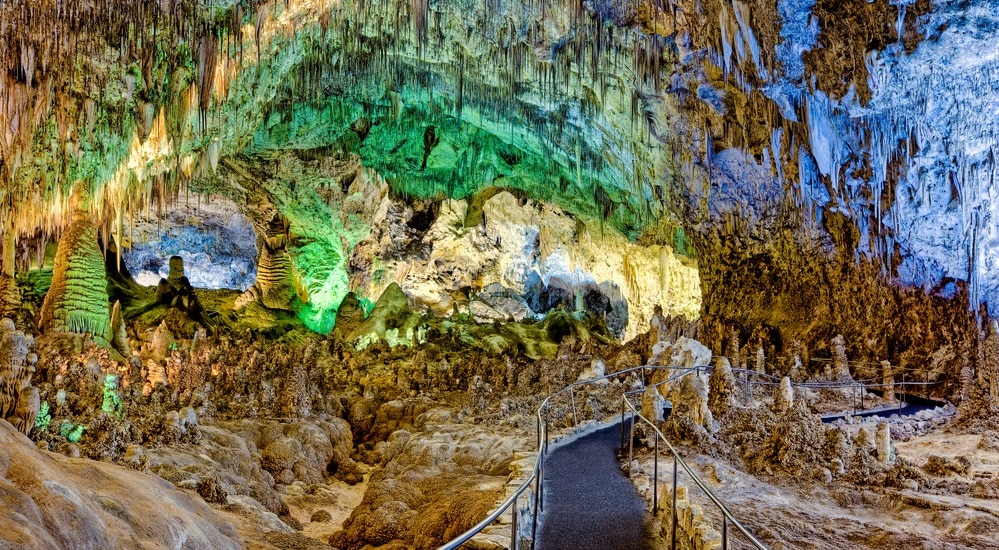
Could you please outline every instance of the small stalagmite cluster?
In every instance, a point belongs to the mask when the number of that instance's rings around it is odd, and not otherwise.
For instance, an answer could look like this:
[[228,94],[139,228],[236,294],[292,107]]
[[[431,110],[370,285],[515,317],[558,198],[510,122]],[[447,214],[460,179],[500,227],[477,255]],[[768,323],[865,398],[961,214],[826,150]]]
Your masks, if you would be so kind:
[[4,317],[0,322],[0,418],[9,422],[20,432],[26,434],[34,427],[39,412],[40,402],[38,388],[32,385],[32,379],[39,357],[31,350],[34,345],[33,337],[17,330],[12,320]]

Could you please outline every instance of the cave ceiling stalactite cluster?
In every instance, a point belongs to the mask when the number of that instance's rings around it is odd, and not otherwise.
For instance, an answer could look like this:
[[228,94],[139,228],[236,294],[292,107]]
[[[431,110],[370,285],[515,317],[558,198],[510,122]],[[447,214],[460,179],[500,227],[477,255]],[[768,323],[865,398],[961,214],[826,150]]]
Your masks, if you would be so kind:
[[[15,234],[41,248],[68,224],[73,186],[79,185],[103,235],[121,238],[133,213],[163,208],[191,192],[237,195],[245,177],[219,169],[220,159],[247,156],[270,163],[291,152],[310,160],[334,151],[359,155],[362,163],[387,179],[393,191],[415,197],[467,197],[486,184],[512,188],[579,214],[604,217],[624,233],[683,248],[692,244],[709,256],[745,234],[788,263],[789,248],[847,263],[873,263],[883,279],[929,290],[951,278],[966,281],[971,310],[992,297],[990,206],[993,119],[966,123],[967,114],[987,112],[993,59],[972,59],[955,49],[991,46],[989,4],[962,9],[923,2],[858,2],[850,18],[833,17],[847,8],[821,2],[610,2],[499,4],[486,3],[168,2],[156,6],[124,1],[103,10],[76,2],[4,3],[6,80],[4,87],[3,207]],[[334,231],[306,232],[343,266],[350,255]],[[949,58],[965,85],[953,95],[934,69]],[[338,286],[330,301],[346,292],[342,268],[332,281],[316,281],[312,286]],[[729,195],[751,197],[752,213],[728,207]],[[54,21],[43,33],[36,23]],[[295,194],[301,210],[309,201]]]
[[[686,450],[738,465],[715,470],[728,497],[745,499],[730,474],[911,491],[995,500],[999,474],[921,451],[943,425],[978,438],[967,456],[992,457],[999,376],[999,182],[999,0],[38,0],[0,0],[0,414],[17,429],[0,432],[18,445],[0,446],[0,479],[10,454],[31,463],[29,437],[45,449],[147,470],[203,498],[292,548],[307,516],[311,536],[345,549],[397,543],[432,548],[484,517],[525,466],[509,457],[527,447],[538,398],[573,383],[659,363],[716,367],[670,384],[665,369],[651,376],[641,406]],[[569,393],[572,412],[596,421],[618,410],[617,391],[647,383],[644,370]],[[951,536],[974,543],[991,528],[961,511]],[[875,425],[843,413],[858,401],[900,413]],[[169,500],[193,526],[211,522],[212,508]],[[904,400],[916,393],[929,400],[916,419],[901,414]],[[860,539],[857,527],[837,523],[830,542]],[[904,535],[880,525],[873,534],[902,545]],[[770,525],[752,504],[752,528]],[[228,522],[214,536],[236,540]],[[104,533],[83,533],[110,548]],[[917,529],[925,543],[940,535]],[[52,530],[61,544],[74,535]]]

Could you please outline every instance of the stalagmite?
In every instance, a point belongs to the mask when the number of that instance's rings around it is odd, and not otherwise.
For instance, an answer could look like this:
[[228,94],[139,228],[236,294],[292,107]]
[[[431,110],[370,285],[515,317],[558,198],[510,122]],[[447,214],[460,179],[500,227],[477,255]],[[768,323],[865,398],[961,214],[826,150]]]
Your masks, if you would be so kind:
[[883,385],[882,391],[884,399],[891,401],[896,399],[894,387],[894,375],[891,363],[888,361],[881,361]]
[[2,241],[0,245],[0,315],[12,314],[20,304],[20,294],[15,281],[16,242],[13,224],[9,222],[1,229],[0,237]]
[[832,380],[849,380],[851,379],[844,337],[841,335],[837,335],[831,340],[832,360]]
[[0,418],[7,420],[20,432],[27,434],[34,425],[40,406],[38,389],[31,384],[31,378],[35,371],[37,356],[31,352],[33,338],[16,329],[14,323],[9,319],[5,318],[0,321]]
[[716,357],[715,366],[709,378],[708,406],[715,417],[721,417],[736,404],[736,381],[731,369],[731,365],[728,359],[723,357]]
[[787,412],[794,404],[794,395],[790,377],[783,377],[777,390],[774,396],[774,410],[777,412]]
[[658,387],[653,385],[648,385],[643,395],[642,400],[641,414],[647,419],[654,422],[662,422],[664,419],[663,413],[664,413],[665,400],[660,393]]
[[110,314],[105,263],[97,241],[97,229],[86,220],[85,213],[79,212],[59,242],[51,286],[46,295],[40,314],[39,328],[44,332],[68,332],[89,334],[102,345],[107,345],[111,337]]
[[884,465],[888,465],[893,461],[894,456],[890,428],[889,424],[885,422],[878,423],[875,439],[876,443],[877,457],[879,462]]

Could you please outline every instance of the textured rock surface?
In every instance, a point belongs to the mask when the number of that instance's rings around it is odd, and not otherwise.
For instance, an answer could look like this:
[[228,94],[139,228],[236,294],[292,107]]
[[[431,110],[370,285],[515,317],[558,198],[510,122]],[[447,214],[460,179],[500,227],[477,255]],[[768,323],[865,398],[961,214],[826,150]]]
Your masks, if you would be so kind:
[[498,434],[494,430],[450,424],[450,414],[443,411],[431,411],[418,421],[421,432],[396,431],[388,440],[382,453],[383,465],[372,472],[370,486],[359,506],[345,523],[342,531],[329,540],[336,547],[355,549],[367,544],[383,545],[396,541],[414,548],[431,548],[465,531],[488,513],[505,487],[515,449],[524,444],[517,436]]
[[4,488],[2,497],[4,512],[0,517],[0,545],[22,548],[102,548],[138,546],[163,547],[182,547],[195,549],[242,548],[241,543],[233,527],[192,494],[181,492],[158,477],[108,464],[78,459],[69,459],[38,450],[33,443],[0,420],[0,485]]
[[38,356],[30,351],[34,343],[33,337],[15,329],[15,325],[9,318],[0,319],[0,418],[7,421],[23,434],[27,434],[35,424],[40,405],[38,389],[31,384]]
[[41,311],[39,325],[43,332],[59,332],[88,333],[106,345],[112,337],[110,323],[110,308],[107,290],[107,276],[103,255],[98,246],[96,228],[87,221],[82,213],[78,213],[60,241],[51,286],[48,291]]
[[[379,296],[390,284],[398,284],[416,305],[443,315],[466,311],[483,322],[540,315],[558,307],[591,312],[604,318],[614,335],[629,339],[647,330],[655,307],[660,306],[671,315],[693,317],[701,304],[696,269],[668,246],[637,246],[613,228],[579,221],[555,205],[542,201],[526,203],[508,191],[496,190],[484,199],[437,202],[420,212],[385,195],[373,218],[371,234],[356,247],[350,261],[351,276],[360,283],[358,291],[369,298]],[[473,209],[482,223],[466,225]]]

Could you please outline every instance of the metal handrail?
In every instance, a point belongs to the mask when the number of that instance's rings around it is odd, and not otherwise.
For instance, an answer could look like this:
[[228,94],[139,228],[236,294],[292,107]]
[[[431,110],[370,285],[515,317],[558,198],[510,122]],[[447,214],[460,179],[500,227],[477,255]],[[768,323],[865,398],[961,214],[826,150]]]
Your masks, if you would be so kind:
[[[881,382],[875,383],[870,381],[883,380],[883,378],[872,378],[859,380],[843,381],[815,382],[801,382],[791,381],[791,386],[812,389],[839,389],[854,388],[859,385],[869,388],[907,386],[926,386],[940,384],[940,381],[928,382],[921,382],[909,381],[886,383]],[[779,386],[783,377],[748,369],[731,368],[733,374],[741,373],[769,379],[777,382],[749,382],[755,386]],[[702,365],[690,367],[659,366],[648,365],[644,368],[657,369],[688,369],[709,374],[713,372],[716,366]],[[651,385],[658,386],[669,380]],[[633,394],[639,391],[645,391],[637,390],[627,393]]]
[[[676,510],[677,480],[677,465],[681,466],[688,475],[723,515],[722,540],[722,550],[728,550],[728,525],[733,524],[750,542],[757,550],[768,550],[768,548],[747,529],[713,493],[692,470],[656,425],[640,414],[626,396],[622,396],[623,404],[632,410],[631,430],[634,431],[634,419],[637,417],[650,426],[656,433],[655,467],[656,475],[654,482],[654,493],[658,492],[658,443],[661,438],[673,456],[674,460],[673,481],[673,496],[671,536],[671,548],[676,549],[676,532],[677,514]],[[629,442],[629,458],[632,452],[633,436]],[[658,502],[654,502],[654,508],[658,510]],[[629,461],[629,477],[631,473],[631,466]],[[657,500],[656,493],[653,500]]]
[[505,500],[483,520],[460,535],[437,549],[440,550],[454,550],[478,534],[495,521],[512,506],[514,505],[512,527],[511,548],[515,550],[518,546],[518,514],[516,504],[520,496],[530,488],[533,482],[535,485],[533,519],[533,528],[536,532],[538,511],[543,507],[542,491],[543,491],[542,477],[544,457],[548,446],[549,425],[548,416],[552,399],[568,391],[573,404],[574,425],[578,425],[574,403],[574,389],[578,386],[583,386],[641,371],[644,385],[645,370],[666,368],[675,369],[683,369],[683,367],[641,366],[626,369],[588,380],[574,382],[547,396],[536,410],[538,443],[537,448],[537,459],[529,477]]
[[671,377],[666,381],[672,381],[704,368],[697,367],[654,366],[645,365],[626,369],[588,380],[574,382],[547,396],[536,410],[538,443],[536,451],[537,459],[529,477],[505,500],[491,513],[477,524],[444,545],[440,546],[438,550],[454,550],[481,532],[495,521],[513,505],[511,527],[511,548],[516,549],[519,545],[517,501],[522,494],[535,485],[532,528],[536,535],[537,520],[539,511],[543,510],[543,488],[542,477],[544,469],[544,458],[547,451],[549,436],[549,418],[551,403],[553,399],[568,392],[571,400],[574,426],[578,426],[575,406],[574,391],[576,387],[590,385],[601,381],[619,377],[641,371],[643,386],[645,378],[646,370],[670,369],[684,371],[678,375]]
[[[551,403],[553,399],[568,392],[571,400],[574,426],[578,426],[574,394],[575,388],[641,371],[643,391],[647,389],[645,382],[646,370],[666,369],[684,371],[678,375],[653,385],[654,386],[673,381],[694,372],[699,374],[702,370],[706,373],[711,373],[715,367],[709,366],[682,367],[659,365],[644,365],[615,372],[591,379],[574,382],[547,396],[536,410],[538,443],[536,451],[537,457],[530,475],[515,491],[484,519],[457,537],[442,546],[437,550],[454,550],[484,530],[513,506],[511,529],[511,548],[516,549],[519,545],[517,502],[522,494],[535,485],[534,502],[532,513],[532,530],[536,533],[538,514],[543,508],[543,486],[542,477],[549,436],[549,417]],[[730,521],[760,549],[767,550],[721,503],[693,473],[659,429],[638,413],[627,398],[636,391],[622,393],[622,399],[635,414],[645,422],[650,424],[657,433],[657,460],[658,456],[658,439],[662,438],[674,456],[696,483],[722,511],[725,527]],[[792,386],[819,389],[849,388],[861,385],[868,387],[897,386],[927,386],[938,382],[905,382],[890,384],[869,384],[865,380],[848,382],[806,383],[792,382]],[[747,379],[751,375],[778,380],[782,378],[753,370],[732,368],[733,373],[746,373]],[[749,382],[750,384],[770,386],[780,384],[771,382]],[[624,410],[622,406],[622,432],[624,424]],[[723,541],[727,541],[727,534],[723,532]],[[653,507],[659,507],[657,501]]]

